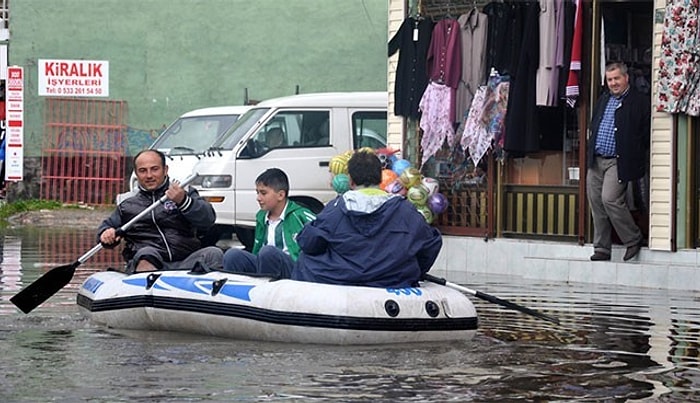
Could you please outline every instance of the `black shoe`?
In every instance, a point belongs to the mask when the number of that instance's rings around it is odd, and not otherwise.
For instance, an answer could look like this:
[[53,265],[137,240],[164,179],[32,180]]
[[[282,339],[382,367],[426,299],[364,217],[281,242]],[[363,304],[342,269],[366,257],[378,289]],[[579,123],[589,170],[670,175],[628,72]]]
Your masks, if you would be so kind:
[[608,254],[601,252],[595,252],[594,254],[590,256],[590,260],[593,261],[609,261],[611,258],[610,254]]
[[639,252],[641,248],[641,243],[638,243],[634,245],[627,248],[626,252],[623,258],[624,261],[627,261],[635,257]]

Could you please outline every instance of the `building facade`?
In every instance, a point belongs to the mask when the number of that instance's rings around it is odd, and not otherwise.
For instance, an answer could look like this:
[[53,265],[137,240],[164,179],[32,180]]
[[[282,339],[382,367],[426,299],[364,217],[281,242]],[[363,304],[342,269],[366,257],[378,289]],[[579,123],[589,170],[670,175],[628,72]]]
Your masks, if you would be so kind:
[[[661,46],[669,7],[686,5],[693,2],[579,0],[583,30],[578,78],[578,96],[574,105],[547,109],[538,126],[540,142],[539,147],[516,155],[500,152],[497,142],[492,142],[488,152],[476,163],[453,149],[433,157],[449,165],[451,174],[445,175],[425,164],[424,171],[438,176],[451,202],[450,212],[442,215],[438,224],[447,238],[441,269],[459,279],[473,272],[529,276],[546,280],[580,281],[674,288],[695,288],[688,279],[700,279],[698,265],[698,166],[697,160],[698,117],[689,113],[664,111],[660,106],[659,78],[663,57],[671,51]],[[648,94],[652,107],[648,179],[640,184],[641,200],[633,213],[647,241],[639,258],[629,262],[622,262],[623,246],[614,247],[612,262],[590,262],[588,258],[592,252],[592,228],[585,190],[585,149],[592,106],[602,91],[603,66],[609,61],[624,61],[630,68],[631,83]],[[396,0],[389,2],[389,38],[393,37],[407,18],[441,20],[489,10],[489,1]],[[390,138],[417,164],[422,150],[419,144],[424,133],[418,119],[390,114]],[[400,54],[389,57],[388,72],[390,100],[397,85],[396,70]],[[690,8],[685,16],[697,26],[698,10]],[[463,138],[458,127],[456,137]]]

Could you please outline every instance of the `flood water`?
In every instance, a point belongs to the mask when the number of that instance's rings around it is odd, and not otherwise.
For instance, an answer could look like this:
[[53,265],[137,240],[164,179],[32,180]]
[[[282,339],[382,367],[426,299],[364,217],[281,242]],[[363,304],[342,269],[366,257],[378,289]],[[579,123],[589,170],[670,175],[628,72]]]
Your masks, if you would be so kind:
[[447,343],[346,347],[240,341],[161,332],[122,332],[93,325],[80,316],[75,300],[77,286],[91,273],[119,263],[118,254],[104,250],[79,267],[73,282],[32,313],[24,315],[9,302],[9,298],[51,268],[73,262],[95,244],[93,229],[24,228],[0,230],[2,261],[0,265],[0,402],[241,401],[412,401],[416,402],[591,401],[700,401],[700,292],[655,290],[623,287],[604,287],[585,284],[543,284],[516,278],[474,275],[466,286],[556,316],[562,321],[559,326],[474,298],[480,318],[480,328],[473,340]]

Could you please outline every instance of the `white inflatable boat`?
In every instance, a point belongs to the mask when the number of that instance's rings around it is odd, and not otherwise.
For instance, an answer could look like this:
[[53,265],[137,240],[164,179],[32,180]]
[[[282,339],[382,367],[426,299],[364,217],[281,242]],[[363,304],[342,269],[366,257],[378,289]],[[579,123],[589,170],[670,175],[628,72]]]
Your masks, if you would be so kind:
[[187,332],[239,339],[287,342],[348,345],[463,340],[471,338],[477,329],[477,315],[474,306],[467,296],[446,286],[425,282],[420,287],[399,289],[341,286],[286,280],[271,281],[267,278],[252,277],[222,272],[195,274],[184,271],[140,273],[128,276],[120,272],[107,271],[93,274],[80,287],[77,302],[82,312],[96,323],[114,328]]

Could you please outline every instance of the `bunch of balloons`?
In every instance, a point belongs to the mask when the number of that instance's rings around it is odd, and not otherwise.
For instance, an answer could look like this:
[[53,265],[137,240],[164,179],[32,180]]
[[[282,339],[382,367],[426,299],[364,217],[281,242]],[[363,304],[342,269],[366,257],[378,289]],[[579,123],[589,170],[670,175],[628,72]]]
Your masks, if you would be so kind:
[[[382,176],[380,187],[389,193],[398,194],[407,198],[424,217],[428,223],[432,223],[436,217],[447,209],[448,201],[445,195],[439,192],[439,184],[436,179],[423,176],[409,161],[396,157],[396,151],[386,148],[376,150],[368,149],[376,154],[382,163]],[[354,152],[348,151],[332,158],[329,165],[333,177],[331,182],[334,189],[339,195],[349,190],[349,177],[347,173],[347,163]]]

